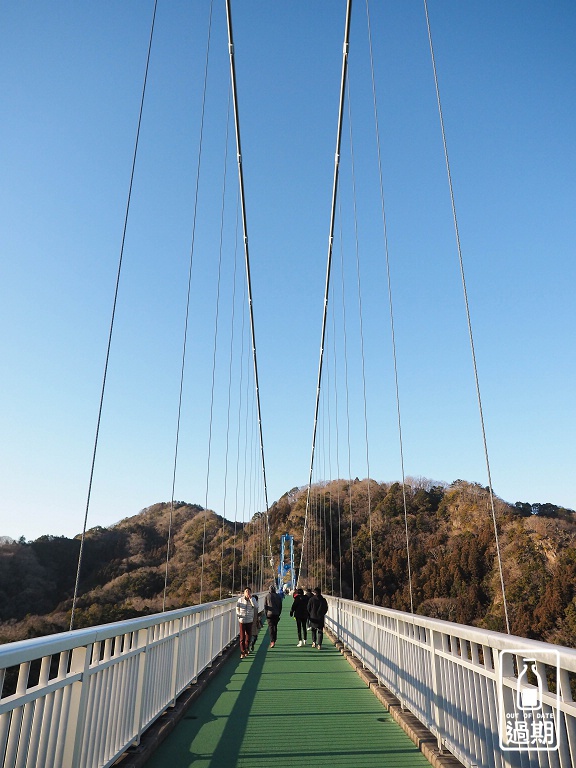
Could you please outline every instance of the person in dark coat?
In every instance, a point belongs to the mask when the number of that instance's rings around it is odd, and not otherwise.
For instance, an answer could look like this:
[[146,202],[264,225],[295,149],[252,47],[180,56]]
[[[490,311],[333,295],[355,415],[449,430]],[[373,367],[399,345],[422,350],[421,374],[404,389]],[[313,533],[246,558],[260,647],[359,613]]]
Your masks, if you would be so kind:
[[255,646],[258,636],[259,631],[263,625],[264,610],[260,611],[258,607],[258,595],[252,595],[252,599],[256,607],[254,619],[252,625],[250,643],[249,649],[251,652],[254,651]]
[[290,615],[295,617],[297,625],[298,640],[297,647],[300,647],[306,644],[307,640],[308,604],[308,598],[301,589],[295,589],[293,596],[293,603],[290,611]]
[[271,584],[269,590],[269,591],[264,600],[264,608],[270,632],[270,647],[274,647],[277,639],[277,627],[282,610],[282,600],[276,592],[275,584]]
[[314,593],[308,603],[308,609],[309,617],[312,633],[312,648],[316,647],[319,651],[322,647],[324,626],[324,620],[328,610],[328,605],[326,599],[322,596],[320,588],[316,587]]
[[[304,596],[308,604],[309,600],[312,598],[313,594],[310,588],[309,587],[304,590],[303,589]],[[308,617],[307,625],[307,629],[311,629],[309,618]]]

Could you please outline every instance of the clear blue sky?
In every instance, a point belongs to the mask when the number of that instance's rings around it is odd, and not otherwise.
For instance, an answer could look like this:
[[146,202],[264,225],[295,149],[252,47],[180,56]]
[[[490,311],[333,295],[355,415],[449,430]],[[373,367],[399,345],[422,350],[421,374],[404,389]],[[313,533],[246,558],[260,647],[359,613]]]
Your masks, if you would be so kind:
[[[42,2],[29,0],[0,4],[0,368],[0,535],[34,538],[46,533],[71,536],[81,531],[153,2]],[[507,501],[551,502],[576,509],[575,373],[576,193],[576,6],[568,0],[545,2],[430,0],[429,5],[475,340],[494,490]],[[232,2],[269,502],[308,478],[326,261],[345,1],[325,0],[263,3]],[[171,495],[182,336],[192,224],[208,3],[203,0],[160,0],[159,5],[88,526],[109,525]],[[487,484],[487,480],[423,6],[419,0],[371,4],[406,473],[448,482],[460,478]],[[229,438],[228,492],[223,504],[229,338],[236,183],[233,143],[229,140],[218,355],[211,470],[206,494],[208,429],[229,67],[223,1],[214,6],[180,451],[175,497],[241,517],[249,512],[245,499],[237,507],[235,437]],[[375,480],[399,480],[400,472],[364,1],[356,0],[351,29],[350,78],[369,425],[370,473]],[[366,467],[354,268],[347,270],[352,476],[366,477]],[[348,121],[343,134],[341,229],[347,259],[355,262]],[[317,478],[336,475],[335,449],[325,447],[336,430],[322,420]],[[243,264],[238,263],[236,319],[242,317]],[[242,417],[233,393],[230,433]],[[346,449],[339,448],[340,476],[348,476]],[[237,390],[240,353],[233,352],[233,382]]]

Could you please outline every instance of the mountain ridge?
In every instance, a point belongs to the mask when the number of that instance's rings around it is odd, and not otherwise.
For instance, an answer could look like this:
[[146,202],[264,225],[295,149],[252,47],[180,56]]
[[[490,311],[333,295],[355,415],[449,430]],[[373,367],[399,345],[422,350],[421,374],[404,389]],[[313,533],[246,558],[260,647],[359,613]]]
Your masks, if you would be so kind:
[[[308,516],[308,537],[300,583],[321,584],[326,591],[409,612],[412,602],[416,613],[505,632],[500,581],[488,489],[460,479],[449,485],[420,478],[407,480],[405,485],[357,479],[320,482],[312,486]],[[264,513],[256,513],[249,522],[232,522],[196,504],[158,502],[108,528],[98,526],[87,530],[75,626],[90,626],[157,612],[163,609],[168,533],[172,529],[165,602],[166,609],[179,608],[202,600],[211,600],[237,593],[247,581],[259,587],[272,581]],[[508,503],[494,496],[505,586],[512,634],[576,647],[576,512],[549,504]],[[68,629],[80,538],[43,536],[32,542],[0,542],[0,643]],[[292,533],[299,564],[307,488],[294,487],[270,506],[268,519],[273,557],[278,560],[280,535]],[[407,526],[412,584],[408,581]]]

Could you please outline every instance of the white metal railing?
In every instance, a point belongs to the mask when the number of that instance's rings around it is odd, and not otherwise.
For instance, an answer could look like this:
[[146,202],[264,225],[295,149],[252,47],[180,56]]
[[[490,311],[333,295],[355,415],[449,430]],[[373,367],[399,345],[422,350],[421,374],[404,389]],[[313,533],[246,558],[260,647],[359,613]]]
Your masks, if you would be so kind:
[[235,608],[236,597],[185,609],[0,646],[0,767],[5,768],[107,768],[130,746],[139,743],[141,735],[212,662],[238,634]]
[[[212,662],[238,634],[234,598],[172,612],[0,646],[0,767],[5,768],[107,768],[131,745],[139,742],[141,735]],[[565,648],[328,596],[328,626],[401,702],[435,734],[440,746],[445,746],[469,768],[537,768],[572,768],[576,763],[576,707],[569,682],[576,671],[576,651]],[[527,655],[534,659],[542,684],[542,716],[551,720],[559,745],[556,751],[508,751],[501,749],[499,724],[504,712],[515,709],[514,696],[523,660]]]
[[[576,764],[576,707],[570,685],[576,671],[576,650],[333,597],[327,597],[329,605],[327,625],[367,668],[437,737],[439,746],[446,746],[467,768],[506,768],[511,765],[526,768],[573,768]],[[520,713],[516,696],[523,667],[527,657],[535,660],[536,675],[526,688],[537,690],[537,679],[541,681],[539,712]],[[500,726],[507,713],[517,719],[516,730],[500,741]],[[550,733],[545,735],[543,722],[550,722]],[[527,730],[534,717],[533,734]]]

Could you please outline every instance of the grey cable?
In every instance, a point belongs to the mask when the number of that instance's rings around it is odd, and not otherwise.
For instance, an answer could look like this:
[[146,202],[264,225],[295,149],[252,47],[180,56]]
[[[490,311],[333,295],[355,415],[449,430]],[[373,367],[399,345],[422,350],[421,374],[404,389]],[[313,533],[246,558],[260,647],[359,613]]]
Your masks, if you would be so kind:
[[243,173],[239,115],[238,104],[233,35],[230,0],[226,0],[226,9],[231,80],[234,112],[234,120],[236,136],[237,156],[239,184],[242,226],[243,225],[245,262],[253,358],[254,376],[259,432],[261,460],[266,512],[266,521],[272,579],[275,575],[274,572],[269,519],[269,508],[264,449],[259,384],[254,319],[252,289],[251,281],[247,223]]
[[412,574],[409,541],[407,503],[406,496],[405,473],[402,427],[400,401],[395,329],[391,278],[386,216],[385,209],[379,125],[376,94],[372,40],[369,7],[369,0],[366,0],[366,7],[373,102],[378,163],[381,210],[383,229],[390,323],[395,387],[397,419],[402,481],[402,488],[405,534],[406,544],[407,564],[410,604],[411,613],[414,613]]
[[453,188],[441,102],[435,58],[428,12],[427,0],[424,0],[424,5],[437,101],[448,181],[456,240],[463,291],[472,359],[481,427],[488,480],[488,486],[492,518],[494,529],[500,580],[502,593],[504,614],[507,632],[511,633],[507,604],[496,516],[487,443],[479,381],[466,283],[464,271],[463,259],[458,226]]
[[142,90],[129,185],[117,273],[105,361],[95,436],[83,526],[79,551],[77,569],[72,605],[70,624],[70,632],[74,627],[74,621],[78,595],[81,570],[93,480],[97,450],[106,384],[118,295],[129,214],[142,119],[154,30],[157,6],[157,0],[155,0],[151,25],[143,85]]
[[200,124],[199,142],[197,159],[193,219],[189,263],[185,317],[180,377],[179,394],[173,468],[172,487],[165,571],[162,612],[165,612],[168,582],[168,573],[172,535],[175,488],[178,460],[183,394],[185,368],[189,322],[193,261],[195,246],[195,237],[198,205],[200,172],[203,142],[208,68],[211,34],[213,1],[211,0],[209,11],[205,62]]
[[347,0],[343,51],[336,143],[332,197],[328,246],[323,315],[320,346],[316,399],[313,430],[309,477],[306,504],[302,548],[299,572],[301,571],[307,527],[309,511],[317,427],[320,396],[325,338],[328,306],[334,230],[339,173],[340,152],[347,70],[349,42],[349,37],[352,0]]

